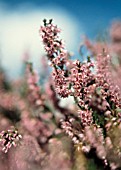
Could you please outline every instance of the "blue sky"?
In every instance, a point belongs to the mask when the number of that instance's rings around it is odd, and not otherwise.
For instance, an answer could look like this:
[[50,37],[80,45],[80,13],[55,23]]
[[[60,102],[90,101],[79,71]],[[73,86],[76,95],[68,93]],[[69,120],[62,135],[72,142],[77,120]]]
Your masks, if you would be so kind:
[[98,29],[102,29],[108,26],[113,19],[117,18],[121,18],[121,0],[51,0],[53,1],[47,0],[30,0],[32,1],[26,0],[19,0],[21,1],[13,0],[1,0],[1,2],[3,2],[7,4],[9,9],[14,10],[16,10],[17,7],[23,4],[24,7],[25,3],[27,7],[28,5],[28,9],[33,7],[38,8],[38,9],[43,7],[44,9],[45,7],[52,8],[50,7],[58,8],[62,9],[66,11],[70,14],[74,16],[80,23],[80,25],[83,24],[84,29],[86,33],[90,36],[94,36],[96,30],[97,33]]
[[121,0],[51,0],[53,1],[47,0],[18,0],[20,1],[14,0],[0,0],[0,52],[2,55],[2,63],[9,73],[10,77],[18,75],[18,71],[14,70],[20,70],[20,66],[21,56],[28,50],[32,56],[32,60],[36,63],[40,63],[39,60],[40,55],[43,53],[43,49],[39,35],[38,31],[43,18],[54,18],[55,23],[59,25],[62,29],[62,37],[65,41],[67,49],[77,54],[78,49],[78,45],[81,40],[81,35],[85,34],[90,38],[94,38],[98,32],[110,26],[112,20],[121,18]]

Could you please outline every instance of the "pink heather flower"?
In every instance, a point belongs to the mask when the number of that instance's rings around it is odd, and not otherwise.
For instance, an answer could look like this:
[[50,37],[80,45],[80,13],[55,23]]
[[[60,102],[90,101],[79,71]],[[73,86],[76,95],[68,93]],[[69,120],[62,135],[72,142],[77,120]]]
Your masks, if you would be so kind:
[[29,62],[27,65],[27,70],[26,68],[27,72],[26,70],[27,76],[28,88],[29,92],[28,97],[30,102],[33,104],[38,107],[39,106],[43,106],[44,102],[43,104],[44,100],[44,95],[41,94],[41,91],[39,86],[38,85],[39,76],[38,76],[37,72],[33,70],[32,66]]
[[76,133],[76,129],[75,131],[72,124],[71,123],[73,122],[65,121],[62,120],[61,123],[61,127],[65,132],[72,140],[74,144],[78,144],[79,142],[79,138],[77,134]]
[[[54,26],[51,19],[48,24],[46,20],[44,20],[44,26],[41,27],[40,30],[41,35],[43,40],[44,46],[45,44],[45,49],[47,52],[48,59],[50,60],[52,68],[53,66],[54,68],[53,73],[52,73],[54,81],[54,85],[57,93],[58,94],[62,97],[67,97],[70,95],[71,91],[69,87],[70,86],[69,69],[68,71],[70,63],[68,62],[67,61],[68,56],[69,56],[67,52],[64,48],[64,46],[62,40],[59,40],[58,32],[59,33],[60,33],[60,29],[57,28],[57,26]],[[67,62],[67,67],[66,65]]]
[[64,49],[64,45],[61,39],[60,41],[59,38],[58,33],[60,33],[60,29],[53,25],[52,22],[47,23],[46,20],[44,26],[42,26],[41,25],[40,32],[43,42],[44,43],[46,52],[47,52],[48,58],[52,63],[52,64],[60,67],[64,64],[66,63],[67,53],[68,52]]
[[102,88],[101,92],[104,98],[110,97],[110,101],[112,101],[115,105],[116,107],[120,107],[121,105],[121,96],[118,86],[116,86],[115,81],[114,83],[111,71],[111,62],[110,58],[111,59],[109,55],[105,52],[104,53],[97,56],[97,69],[96,82],[97,86],[101,87]]
[[120,21],[116,21],[114,22],[113,22],[111,27],[110,30],[111,45],[111,48],[112,52],[117,54],[118,56],[119,62],[121,62],[121,22]]
[[73,62],[73,68],[71,70],[71,80],[73,87],[73,92],[74,90],[73,94],[75,98],[76,97],[78,101],[79,106],[84,108],[87,109],[89,104],[91,101],[92,95],[94,92],[96,87],[95,82],[95,75],[91,70],[92,67],[94,67],[94,64],[90,62],[84,63],[79,62],[81,61],[75,60],[77,61]]
[[0,144],[2,145],[3,149],[2,149],[6,154],[8,151],[12,146],[12,144],[15,148],[16,147],[18,142],[19,142],[22,137],[18,132],[18,130],[14,129],[16,130],[12,130],[2,131],[0,134]]
[[101,41],[97,41],[93,43],[86,37],[84,39],[84,44],[91,53],[91,54],[93,57],[97,57],[98,54],[103,52],[101,51],[104,49],[106,49],[106,51],[109,51],[109,48],[107,44],[105,43],[107,42]]
[[62,70],[57,69],[56,71],[56,68],[53,72],[54,83],[57,94],[58,94],[62,97],[68,97],[71,92],[71,90],[69,90],[69,84],[70,83],[69,79],[70,81],[69,77],[65,77],[65,72]]
[[92,112],[89,110],[80,110],[79,109],[78,114],[81,120],[81,122],[83,125],[84,126],[89,126],[93,123]]
[[58,28],[50,22],[48,23],[45,21],[46,22],[43,27],[42,25],[40,28],[40,33],[43,40],[44,46],[45,44],[45,49],[48,54],[48,55],[52,56],[53,54],[57,54],[58,52],[58,50],[63,49],[63,45],[61,41],[62,40],[58,40],[58,33],[60,33],[60,29]]

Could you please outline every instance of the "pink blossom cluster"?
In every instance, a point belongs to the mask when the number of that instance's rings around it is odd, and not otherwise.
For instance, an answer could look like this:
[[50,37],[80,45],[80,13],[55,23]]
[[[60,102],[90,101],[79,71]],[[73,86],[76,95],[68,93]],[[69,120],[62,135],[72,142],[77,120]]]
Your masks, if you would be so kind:
[[31,104],[32,104],[33,102],[34,106],[39,107],[44,105],[44,95],[41,94],[41,90],[39,86],[38,85],[39,77],[36,71],[34,69],[33,71],[32,65],[31,63],[27,63],[26,73],[27,77],[28,88],[29,92],[28,95],[29,93],[28,97]]
[[19,131],[15,129],[15,131],[13,128],[12,130],[2,131],[0,134],[0,144],[4,147],[2,149],[6,154],[8,151],[12,146],[12,144],[15,148],[16,147],[18,142],[19,142],[22,137],[18,132]]
[[111,44],[111,48],[114,53],[118,55],[119,63],[121,61],[120,56],[121,58],[121,22],[120,21],[116,21],[114,22],[113,22],[111,27],[109,31],[110,31]]
[[[51,64],[53,67],[53,75],[55,86],[57,93],[58,93],[63,97],[68,97],[68,96],[70,93],[71,92],[69,88],[70,80],[68,76],[69,72],[68,68],[67,70],[67,65],[71,65],[70,64],[67,60],[68,58],[68,54],[64,47],[64,45],[61,40],[59,40],[58,32],[59,33],[60,33],[60,29],[57,28],[57,26],[54,26],[51,19],[48,24],[46,20],[44,20],[44,26],[41,26],[40,29],[40,34],[42,37],[43,42],[45,46],[45,50],[47,51],[48,58],[51,62]],[[62,86],[59,85],[61,84]]]
[[40,31],[41,29],[41,33],[43,40],[44,45],[45,43],[45,49],[49,55],[53,57],[54,54],[58,54],[58,49],[59,51],[62,47],[63,49],[62,42],[58,40],[58,34],[60,31],[61,30],[56,27],[58,26],[54,26],[52,23],[52,20],[49,20],[48,24],[45,18],[44,22],[44,26],[41,26]]

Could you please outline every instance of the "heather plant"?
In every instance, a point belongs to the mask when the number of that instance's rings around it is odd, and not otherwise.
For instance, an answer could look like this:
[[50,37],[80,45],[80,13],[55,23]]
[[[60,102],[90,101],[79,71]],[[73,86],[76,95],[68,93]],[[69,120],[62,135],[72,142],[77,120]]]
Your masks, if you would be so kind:
[[[52,18],[48,21],[44,19],[44,25],[40,27],[40,32],[46,53],[46,55],[42,57],[41,63],[43,63],[42,72],[38,73],[34,67],[34,63],[31,63],[28,53],[25,53],[23,63],[22,78],[15,81],[9,81],[2,66],[0,64],[0,149],[0,170],[56,170],[116,170],[121,169],[121,137],[120,133],[121,127],[121,82],[119,77],[120,73],[120,51],[119,47],[120,41],[120,23],[114,23],[110,30],[110,41],[97,41],[93,44],[87,37],[84,41],[84,43],[91,56],[87,56],[87,60],[82,61],[81,58],[77,60],[71,58],[71,54],[66,49],[63,40],[61,40],[59,35],[61,31],[57,26],[53,24]],[[114,61],[114,57],[118,56],[118,66]]]
[[[100,40],[93,41],[93,42],[88,39],[87,36],[85,39],[84,37],[84,42],[82,44],[86,46],[86,47],[90,53],[90,55],[96,58],[97,55],[102,52],[102,49],[104,49],[110,54],[111,62],[110,60],[111,74],[112,78],[115,83],[115,84],[119,86],[121,92],[121,83],[120,79],[121,69],[120,70],[121,63],[120,65],[121,57],[121,48],[120,44],[121,40],[121,32],[120,34],[121,26],[121,21],[120,21],[114,20],[108,30],[107,35],[108,36],[105,36],[104,40],[98,41]],[[83,47],[80,47],[80,51],[82,48]]]
[[[97,157],[104,166],[104,168],[111,169],[115,169],[120,166],[120,143],[118,146],[114,144],[114,140],[120,140],[120,136],[117,132],[120,128],[120,109],[121,105],[120,92],[119,88],[115,84],[112,79],[111,68],[110,69],[111,62],[111,58],[109,54],[104,50],[102,50],[102,53],[97,55],[94,62],[91,61],[90,57],[87,58],[87,62],[80,62],[79,60],[71,61],[68,57],[68,53],[65,48],[62,42],[59,38],[60,29],[56,28],[58,27],[53,24],[51,19],[48,23],[45,19],[44,22],[44,26],[41,26],[40,31],[48,58],[53,68],[52,74],[54,82],[54,87],[57,94],[64,98],[72,95],[79,109],[78,112],[73,115],[65,115],[65,118],[61,122],[61,126],[64,130],[67,135],[71,138],[78,150],[82,150],[86,156],[90,155],[94,155],[94,160]],[[113,138],[113,134],[115,134],[115,138]]]
[[[45,89],[39,85],[39,81],[37,73],[33,68],[32,64],[29,61],[23,64],[26,65],[26,72],[25,77],[20,80],[10,83],[12,82],[6,81],[12,87],[9,90],[5,88],[4,81],[5,75],[3,79],[4,72],[2,72],[1,84],[0,95],[1,95],[0,102],[0,125],[1,123],[0,130],[1,130],[0,137],[0,141],[1,159],[0,164],[1,170],[8,169],[9,166],[11,170],[17,169],[15,170],[23,169],[21,170],[47,169],[50,167],[53,169],[51,161],[55,159],[54,155],[57,151],[56,147],[56,143],[60,143],[58,147],[61,151],[60,155],[57,160],[60,161],[60,165],[64,162],[63,168],[67,169],[67,167],[70,167],[71,163],[66,150],[69,150],[62,147],[64,140],[66,144],[67,139],[64,138],[64,135],[60,127],[59,120],[62,116],[62,111],[72,112],[68,109],[59,106],[59,98],[55,95],[51,81],[45,88]],[[68,144],[71,145],[71,141],[68,141]],[[54,142],[49,142],[52,138]],[[16,128],[11,128],[12,125]],[[9,161],[9,164],[4,163]],[[53,147],[53,150],[50,148]]]

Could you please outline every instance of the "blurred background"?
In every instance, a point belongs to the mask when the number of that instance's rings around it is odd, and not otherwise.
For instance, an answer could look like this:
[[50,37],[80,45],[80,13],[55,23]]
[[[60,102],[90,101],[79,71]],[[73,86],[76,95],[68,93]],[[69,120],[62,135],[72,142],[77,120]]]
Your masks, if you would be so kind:
[[57,24],[62,30],[61,37],[64,39],[67,49],[72,52],[76,55],[78,55],[78,48],[81,41],[83,35],[87,35],[89,38],[94,39],[96,34],[103,30],[107,29],[111,25],[112,20],[116,19],[120,19],[121,15],[121,0],[95,0],[91,1],[87,0],[72,0],[68,1],[64,0],[52,0],[54,1],[46,0],[23,0],[19,1],[13,0],[0,0],[0,57],[2,66],[5,68],[10,78],[15,78],[19,77],[21,70],[21,65],[23,58],[27,55],[31,56],[31,61],[35,61],[35,67],[41,69],[40,60],[40,56],[44,54],[44,49],[41,41],[42,41],[39,35],[39,29],[43,19],[46,18],[48,19],[53,18],[55,24]]
[[[17,0],[0,0],[0,142],[0,170],[81,170],[121,170],[121,121],[121,78],[121,0],[59,0]],[[54,80],[49,74],[51,69],[48,66],[42,41],[39,31],[42,24],[43,26],[43,19],[53,19],[53,23],[59,27],[62,31],[59,40],[63,38],[65,46],[74,59],[86,60],[89,53],[92,60],[96,60],[97,64],[90,72],[90,62],[83,65],[66,60],[67,65],[57,64],[57,69],[53,73]],[[10,146],[15,145],[14,140],[19,147],[14,148]],[[52,61],[58,62],[59,55]],[[71,138],[67,138],[63,130],[68,134]],[[62,63],[66,61],[61,58],[59,62]],[[58,94],[63,98],[61,100]],[[109,57],[106,52],[110,53]],[[51,62],[52,56],[49,57]],[[72,145],[74,141],[76,145]],[[67,98],[69,92],[69,97]]]

